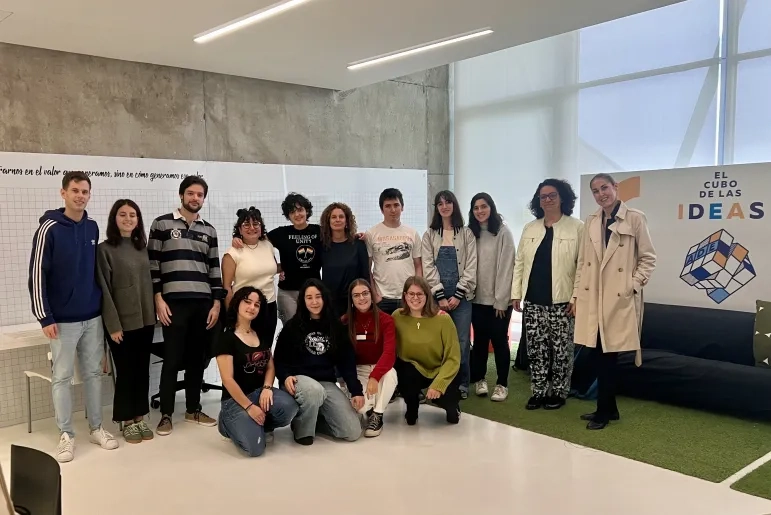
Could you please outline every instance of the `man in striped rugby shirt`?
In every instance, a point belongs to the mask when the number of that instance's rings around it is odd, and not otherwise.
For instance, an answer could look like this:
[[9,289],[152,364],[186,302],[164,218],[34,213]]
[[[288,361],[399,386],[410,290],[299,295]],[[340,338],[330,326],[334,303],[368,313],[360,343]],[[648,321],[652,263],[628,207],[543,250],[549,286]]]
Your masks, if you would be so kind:
[[156,431],[161,436],[169,435],[173,428],[171,419],[174,409],[178,371],[184,363],[186,403],[185,421],[212,427],[218,422],[201,411],[200,397],[205,365],[204,361],[220,314],[220,305],[226,294],[222,284],[216,229],[200,217],[199,212],[203,206],[208,192],[208,185],[200,176],[187,176],[179,187],[181,206],[178,210],[155,219],[150,229],[148,248],[157,315],[163,326],[164,356],[160,385],[161,420]]

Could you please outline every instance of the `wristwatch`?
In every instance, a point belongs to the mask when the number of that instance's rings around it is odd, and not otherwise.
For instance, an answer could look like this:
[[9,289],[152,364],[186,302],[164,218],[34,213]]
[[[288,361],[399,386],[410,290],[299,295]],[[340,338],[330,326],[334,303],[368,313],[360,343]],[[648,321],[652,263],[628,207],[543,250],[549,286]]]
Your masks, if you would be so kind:
[[263,385],[263,389],[271,390],[273,389],[273,385]]

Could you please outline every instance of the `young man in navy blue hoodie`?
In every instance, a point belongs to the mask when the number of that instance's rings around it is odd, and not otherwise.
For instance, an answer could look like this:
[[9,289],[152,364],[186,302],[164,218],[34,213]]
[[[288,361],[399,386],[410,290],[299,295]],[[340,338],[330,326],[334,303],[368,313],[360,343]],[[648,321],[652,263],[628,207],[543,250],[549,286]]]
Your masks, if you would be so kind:
[[102,427],[102,364],[104,356],[104,340],[101,316],[101,292],[95,278],[96,252],[99,235],[97,223],[88,217],[85,209],[90,198],[91,182],[87,175],[81,172],[69,172],[63,176],[61,194],[65,207],[47,211],[40,219],[40,225],[34,236],[29,271],[29,288],[33,313],[50,341],[53,364],[52,391],[56,420],[61,434],[55,457],[60,463],[73,460],[75,445],[72,418],[72,384],[76,354],[79,358],[90,428],[90,441],[108,450],[118,448],[118,441]]

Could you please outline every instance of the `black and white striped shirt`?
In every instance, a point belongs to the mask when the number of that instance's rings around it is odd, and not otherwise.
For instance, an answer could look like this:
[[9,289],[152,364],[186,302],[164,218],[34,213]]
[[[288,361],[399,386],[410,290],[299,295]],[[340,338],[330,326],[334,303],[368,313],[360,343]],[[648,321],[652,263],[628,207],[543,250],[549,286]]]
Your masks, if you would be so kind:
[[151,225],[148,242],[148,252],[154,293],[162,293],[165,298],[202,298],[225,299],[226,293],[223,287],[219,259],[217,233],[213,226],[199,217],[189,226],[179,210],[156,218]]

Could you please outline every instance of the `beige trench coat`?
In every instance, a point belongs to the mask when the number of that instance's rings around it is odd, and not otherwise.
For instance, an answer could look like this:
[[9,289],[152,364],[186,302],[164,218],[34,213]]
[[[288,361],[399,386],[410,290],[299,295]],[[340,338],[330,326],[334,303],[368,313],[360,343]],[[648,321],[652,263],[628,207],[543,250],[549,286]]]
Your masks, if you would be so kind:
[[604,352],[637,351],[636,364],[641,365],[640,346],[640,332],[642,325],[643,303],[643,288],[649,281],[656,264],[656,255],[649,233],[645,216],[641,211],[629,208],[621,201],[617,214],[617,221],[610,226],[611,236],[605,249],[602,209],[587,218],[582,242],[580,246],[572,301],[576,303],[575,343],[590,347],[596,347],[599,330]]

